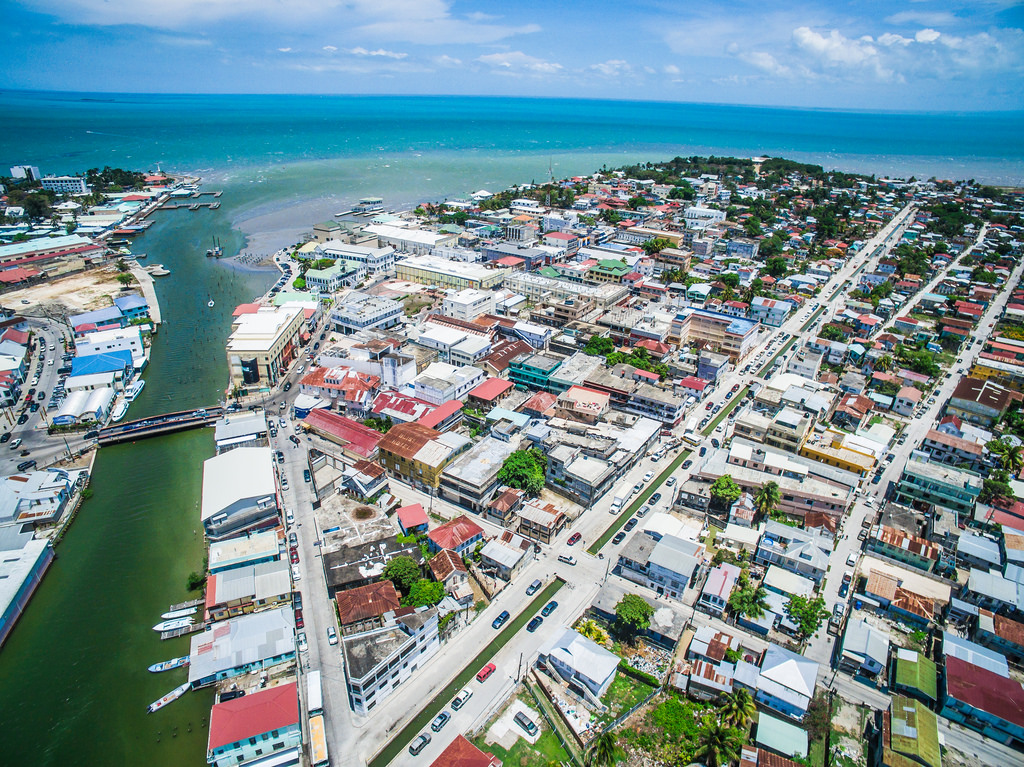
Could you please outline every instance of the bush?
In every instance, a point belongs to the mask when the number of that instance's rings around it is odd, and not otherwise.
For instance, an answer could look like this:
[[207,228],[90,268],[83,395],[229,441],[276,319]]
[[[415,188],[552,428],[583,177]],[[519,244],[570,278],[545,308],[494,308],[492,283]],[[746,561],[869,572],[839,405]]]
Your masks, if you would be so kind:
[[619,671],[637,680],[654,688],[661,687],[661,681],[652,675],[632,667],[626,660],[620,660],[618,667]]
[[198,590],[204,587],[206,580],[206,576],[196,571],[192,571],[187,578],[187,587],[189,591],[193,591]]

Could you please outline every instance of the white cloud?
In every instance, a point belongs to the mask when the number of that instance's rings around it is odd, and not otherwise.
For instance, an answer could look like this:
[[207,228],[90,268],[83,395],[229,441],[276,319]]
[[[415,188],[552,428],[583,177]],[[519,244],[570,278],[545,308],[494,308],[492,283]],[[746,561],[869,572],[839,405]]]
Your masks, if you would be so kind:
[[477,58],[476,60],[497,70],[512,73],[545,74],[556,74],[563,70],[562,65],[531,56],[519,51],[511,51],[484,55]]
[[402,52],[396,52],[383,49],[369,50],[362,47],[348,49],[346,52],[352,55],[359,56],[388,58],[398,60],[407,58],[409,54]]
[[886,17],[885,21],[891,25],[920,24],[930,26],[947,26],[957,23],[957,18],[951,13],[944,11],[905,11]]
[[337,51],[339,49],[335,46],[331,45],[327,45],[323,46],[322,50],[332,53]]
[[540,31],[538,24],[512,25],[493,23],[494,18],[481,13],[472,13],[461,17],[451,14],[452,0],[350,0],[350,6],[367,21],[353,30],[359,35],[388,41],[435,45],[461,43],[472,44],[483,44],[496,42],[512,36]]
[[680,70],[678,66],[671,64],[664,66],[663,71],[666,74],[672,75],[676,75],[680,74]]
[[433,61],[436,65],[446,67],[457,67],[462,65],[462,61],[460,59],[452,57],[446,54],[440,56],[434,57]]
[[739,58],[749,64],[769,74],[784,77],[788,77],[792,75],[792,70],[787,66],[782,64],[770,53],[759,51],[740,52]]
[[632,68],[625,60],[618,60],[615,59],[592,65],[590,69],[606,77],[617,77],[631,72]]
[[280,47],[276,50],[283,53],[287,53],[292,51],[292,47]]
[[863,37],[852,40],[833,28],[826,36],[807,27],[799,27],[793,31],[793,44],[804,57],[804,63],[813,70],[843,76],[867,73],[879,80],[887,81],[893,79],[895,74],[891,69],[885,66],[871,37]]
[[915,35],[915,40],[919,43],[927,44],[935,42],[941,35],[938,31],[930,28],[919,30]]

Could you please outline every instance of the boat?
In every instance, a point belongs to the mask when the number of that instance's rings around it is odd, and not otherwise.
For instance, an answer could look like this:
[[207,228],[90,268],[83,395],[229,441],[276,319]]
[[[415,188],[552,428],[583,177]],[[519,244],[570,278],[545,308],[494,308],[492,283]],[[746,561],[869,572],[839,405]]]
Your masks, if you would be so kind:
[[119,422],[125,415],[130,404],[122,398],[114,407],[111,414],[111,422]]
[[144,259],[148,256],[147,255],[146,253],[141,253],[137,254],[133,254],[133,255],[136,260],[140,259]]
[[[223,255],[223,251],[218,239],[215,237],[213,240],[213,248],[206,250],[206,256],[209,257],[219,258]],[[219,203],[212,204],[211,209],[215,205],[219,208]]]
[[189,627],[193,622],[189,616],[184,618],[166,620],[153,626],[153,630],[161,633]]
[[181,667],[189,664],[190,660],[190,656],[186,655],[159,663],[154,664],[148,667],[148,672],[157,673]]
[[208,305],[209,308],[213,308],[215,305],[215,304],[214,300],[210,299],[207,305]]
[[198,607],[192,607],[164,613],[160,617],[165,620],[171,620],[186,617],[192,615],[197,611]]
[[157,711],[180,697],[191,688],[191,682],[186,682],[151,704],[147,707],[148,713],[153,713]]
[[130,403],[134,401],[136,397],[140,394],[144,387],[145,381],[141,379],[126,388],[124,394],[125,400]]

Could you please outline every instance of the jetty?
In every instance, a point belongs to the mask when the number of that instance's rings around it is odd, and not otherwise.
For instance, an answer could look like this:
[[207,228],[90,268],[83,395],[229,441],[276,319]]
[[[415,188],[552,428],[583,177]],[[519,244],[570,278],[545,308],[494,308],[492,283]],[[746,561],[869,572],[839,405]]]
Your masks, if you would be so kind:
[[155,326],[162,323],[162,317],[159,302],[156,295],[153,278],[149,272],[141,266],[137,262],[131,267],[130,272],[137,282],[143,293],[149,307],[150,317]]
[[205,603],[203,598],[197,598],[182,603],[176,604],[170,606],[168,612],[175,612],[193,607],[197,607]]
[[160,640],[167,640],[194,633],[204,630],[210,624],[204,620],[203,622],[193,623],[187,626],[169,631],[160,632]]

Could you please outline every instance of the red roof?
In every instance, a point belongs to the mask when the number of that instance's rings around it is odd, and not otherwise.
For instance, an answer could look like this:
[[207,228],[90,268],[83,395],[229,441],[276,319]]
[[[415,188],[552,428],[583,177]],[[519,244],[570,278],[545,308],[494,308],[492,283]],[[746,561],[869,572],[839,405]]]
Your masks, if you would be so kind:
[[511,382],[504,379],[491,377],[487,379],[468,393],[468,396],[483,400],[493,401],[515,385]]
[[458,400],[449,400],[439,406],[431,412],[424,415],[416,422],[422,425],[432,429],[462,409],[463,403]]
[[244,303],[238,305],[235,309],[232,316],[239,316],[249,314],[256,314],[260,307],[260,304],[256,303]]
[[28,269],[21,267],[15,267],[0,271],[0,282],[10,284],[24,281],[32,277],[37,276],[41,273],[39,270],[32,269]]
[[401,607],[399,595],[392,581],[384,580],[343,591],[337,592],[336,598],[340,623],[344,626],[371,618],[377,618],[388,612],[397,610]]
[[562,240],[567,241],[571,241],[577,238],[573,235],[568,234],[561,232],[550,232],[545,235],[545,238],[550,238]]
[[480,526],[464,514],[428,532],[428,536],[435,545],[442,549],[456,549],[461,545],[477,536],[482,536],[484,531]]
[[496,260],[496,263],[503,266],[513,267],[525,264],[525,260],[514,256],[507,256]]
[[416,503],[410,505],[398,508],[396,513],[402,527],[406,530],[421,525],[425,525],[429,522],[426,512],[420,503]]
[[975,708],[992,714],[1018,727],[1024,727],[1024,686],[1012,679],[1003,677],[985,668],[976,666],[956,657],[946,656],[946,682],[948,695]]
[[460,733],[431,764],[431,767],[502,767],[502,762],[492,754],[482,751]]
[[380,415],[385,409],[409,418],[400,420],[416,420],[435,408],[434,404],[394,391],[380,392],[371,405],[374,413]]
[[215,704],[212,709],[210,721],[208,747],[210,751],[237,742],[244,741],[271,731],[297,725],[299,721],[299,709],[296,683],[292,682],[261,690],[230,701]]
[[694,376],[687,376],[678,382],[681,387],[690,389],[702,392],[709,382]]
[[310,427],[325,433],[344,442],[346,448],[359,455],[366,457],[372,455],[383,435],[379,432],[353,420],[323,409],[314,409],[304,418],[304,423]]

